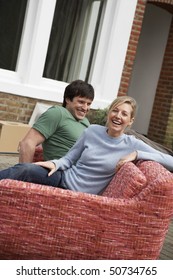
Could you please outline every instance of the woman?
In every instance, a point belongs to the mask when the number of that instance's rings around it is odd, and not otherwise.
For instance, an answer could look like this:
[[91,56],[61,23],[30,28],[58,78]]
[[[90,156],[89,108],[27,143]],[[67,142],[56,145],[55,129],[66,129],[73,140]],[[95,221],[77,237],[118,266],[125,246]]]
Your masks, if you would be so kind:
[[55,160],[43,162],[38,162],[34,164],[18,164],[13,167],[7,169],[0,172],[0,179],[4,178],[8,178],[59,187],[76,191],[98,194],[103,191],[105,187],[109,184],[115,173],[125,162],[133,161],[141,159],[146,160],[151,160],[159,162],[172,172],[173,168],[173,157],[169,155],[160,152],[147,145],[147,144],[131,135],[124,134],[125,129],[131,126],[134,120],[136,109],[136,101],[130,97],[125,96],[123,97],[119,97],[113,101],[109,109],[107,119],[107,126],[93,125],[86,129],[80,138],[65,156],[58,160]]

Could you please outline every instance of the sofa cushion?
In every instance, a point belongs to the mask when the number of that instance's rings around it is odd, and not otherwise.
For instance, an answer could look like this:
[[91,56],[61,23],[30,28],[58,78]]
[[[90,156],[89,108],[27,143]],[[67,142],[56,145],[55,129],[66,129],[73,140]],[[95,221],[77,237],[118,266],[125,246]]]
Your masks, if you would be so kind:
[[126,165],[125,163],[115,175],[107,187],[102,194],[102,196],[105,196],[113,198],[131,198],[140,193],[141,190],[146,186],[147,180],[145,176],[134,163],[130,162],[126,163]]
[[33,158],[33,162],[35,162],[44,161],[43,154],[43,150],[42,145],[40,145],[36,147],[35,150],[34,157]]

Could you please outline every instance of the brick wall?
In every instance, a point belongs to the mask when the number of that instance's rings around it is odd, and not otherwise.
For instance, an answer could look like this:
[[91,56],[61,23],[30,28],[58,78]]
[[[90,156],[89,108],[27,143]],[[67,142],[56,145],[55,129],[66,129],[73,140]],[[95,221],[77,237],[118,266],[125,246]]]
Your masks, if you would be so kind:
[[35,99],[24,97],[19,96],[11,94],[5,93],[1,93],[0,91],[0,120],[11,121],[17,122],[28,123],[29,121],[35,106],[37,102],[48,104],[57,104],[54,102],[50,102],[42,100]]
[[168,39],[164,57],[162,67],[158,84],[156,92],[154,104],[151,119],[148,133],[149,137],[156,141],[165,145],[173,149],[173,19],[172,21]]
[[122,75],[121,81],[118,93],[119,96],[127,94],[129,83],[131,76],[134,62],[136,54],[137,47],[141,30],[143,20],[146,4],[146,0],[138,0],[133,23],[128,47],[125,61],[123,70]]

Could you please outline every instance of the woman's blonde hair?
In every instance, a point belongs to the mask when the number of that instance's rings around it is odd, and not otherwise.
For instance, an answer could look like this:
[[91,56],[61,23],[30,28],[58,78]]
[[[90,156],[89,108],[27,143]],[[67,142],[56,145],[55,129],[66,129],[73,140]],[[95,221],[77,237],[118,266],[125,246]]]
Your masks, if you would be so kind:
[[108,112],[109,112],[116,107],[122,104],[126,103],[130,105],[131,105],[132,109],[131,116],[131,118],[134,118],[136,114],[137,110],[137,103],[134,98],[133,98],[129,96],[121,96],[119,97],[118,97],[113,101],[109,107]]

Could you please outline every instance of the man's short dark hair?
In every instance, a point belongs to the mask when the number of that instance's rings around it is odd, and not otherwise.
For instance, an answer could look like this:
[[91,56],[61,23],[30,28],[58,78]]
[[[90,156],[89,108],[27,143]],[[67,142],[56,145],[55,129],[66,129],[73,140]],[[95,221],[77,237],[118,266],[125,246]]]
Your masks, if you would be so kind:
[[72,101],[74,97],[78,96],[85,97],[93,101],[94,97],[94,89],[92,85],[84,81],[80,80],[76,80],[72,82],[65,88],[63,103],[62,106],[65,107],[66,107],[66,98],[68,98]]

